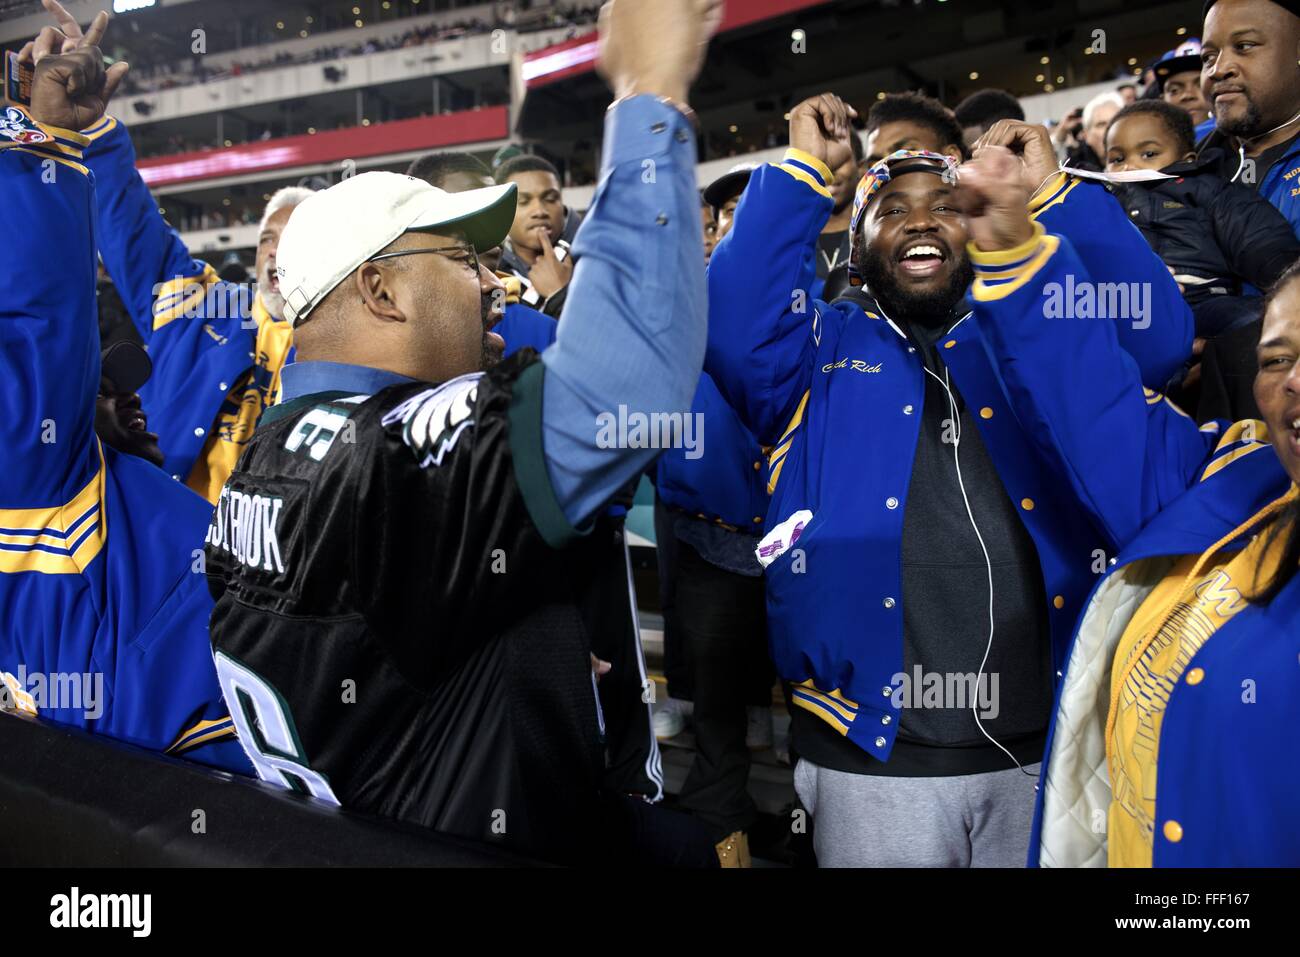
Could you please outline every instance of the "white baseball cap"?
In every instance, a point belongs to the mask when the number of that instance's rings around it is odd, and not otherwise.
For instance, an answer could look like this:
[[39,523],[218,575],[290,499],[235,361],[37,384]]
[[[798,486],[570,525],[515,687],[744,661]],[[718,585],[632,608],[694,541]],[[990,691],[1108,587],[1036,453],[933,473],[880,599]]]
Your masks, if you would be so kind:
[[295,209],[283,231],[276,255],[276,272],[285,304],[285,317],[295,326],[334,288],[362,264],[409,230],[433,231],[454,226],[478,250],[487,250],[501,244],[513,223],[516,207],[514,183],[451,194],[413,177],[385,171],[373,171],[350,177],[305,199]]

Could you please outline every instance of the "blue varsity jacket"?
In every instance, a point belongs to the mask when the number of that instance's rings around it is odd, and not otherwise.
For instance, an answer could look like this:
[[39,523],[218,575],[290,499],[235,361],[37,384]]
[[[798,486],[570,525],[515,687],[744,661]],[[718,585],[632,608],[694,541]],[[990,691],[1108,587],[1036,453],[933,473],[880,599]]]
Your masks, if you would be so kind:
[[[793,703],[816,715],[872,755],[887,761],[897,732],[891,678],[903,667],[900,541],[924,395],[923,366],[908,338],[889,318],[844,301],[828,304],[802,295],[812,282],[817,236],[830,210],[829,169],[808,154],[792,150],[781,165],[765,165],[754,173],[738,208],[733,229],[714,251],[709,268],[710,323],[706,370],[759,443],[774,447],[769,459],[769,530],[802,509],[813,512],[796,544],[766,569],[770,639],[779,673],[794,684]],[[986,323],[977,306],[939,339],[939,352],[963,397],[977,411],[982,439],[1037,548],[1048,596],[1049,628],[1058,669],[1082,603],[1092,584],[1091,556],[1114,545],[1083,511],[1040,454],[988,350]],[[1145,320],[1111,324],[1146,381],[1164,383],[1190,351],[1192,318],[1173,281],[1115,201],[1099,186],[1059,176],[1043,186],[1030,205],[1038,223],[1081,238],[1080,249],[1108,280],[1145,283],[1151,298]],[[1008,262],[1002,272],[1012,283],[1036,264]]]
[[501,335],[505,341],[504,357],[508,357],[523,348],[530,347],[540,353],[555,342],[558,326],[557,320],[551,318],[522,303],[509,301],[505,306],[503,318],[494,331]]
[[[270,315],[248,285],[222,282],[210,265],[193,258],[175,231],[165,221],[135,166],[135,155],[126,127],[108,115],[86,131],[85,164],[94,172],[99,230],[96,237],[99,252],[151,356],[154,374],[139,394],[165,456],[163,469],[213,502],[264,408],[276,399],[280,368],[292,360],[290,324]],[[214,430],[217,447],[206,457],[204,451]]]
[[677,445],[665,451],[658,459],[656,485],[661,500],[668,505],[710,522],[728,525],[750,534],[762,534],[768,506],[766,486],[765,455],[708,375],[703,373],[693,401],[692,414],[698,424],[697,452]]
[[86,138],[77,133],[40,125],[20,107],[4,106],[0,134],[0,201],[24,231],[10,242],[0,281],[0,387],[5,413],[0,425],[7,460],[0,472],[0,674],[18,709],[58,722],[243,773],[250,773],[218,686],[206,629],[212,605],[203,573],[203,542],[212,507],[154,466],[101,445],[93,429],[101,366],[95,300],[94,200],[92,175],[81,161]]
[[[1095,583],[1067,649],[1038,789],[1029,860],[1031,866],[1106,866],[1106,814],[1110,801],[1105,739],[1114,651],[1141,604],[1180,557],[1244,545],[1249,536],[1236,531],[1292,486],[1259,421],[1197,425],[1160,393],[1144,387],[1109,323],[1044,319],[1040,307],[1049,284],[1069,275],[1077,286],[1092,279],[1067,238],[1043,234],[1019,250],[975,260],[984,272],[1010,260],[1028,263],[1013,280],[976,284],[976,312],[986,314],[987,339],[1018,414],[1075,502],[1121,551],[1097,566],[1105,574]],[[1154,866],[1295,866],[1300,863],[1300,829],[1295,820],[1296,795],[1300,793],[1300,745],[1294,731],[1300,713],[1300,578],[1298,574],[1269,605],[1242,608],[1192,654],[1168,699],[1158,742],[1153,847]],[[1247,597],[1235,583],[1224,583],[1223,601]]]

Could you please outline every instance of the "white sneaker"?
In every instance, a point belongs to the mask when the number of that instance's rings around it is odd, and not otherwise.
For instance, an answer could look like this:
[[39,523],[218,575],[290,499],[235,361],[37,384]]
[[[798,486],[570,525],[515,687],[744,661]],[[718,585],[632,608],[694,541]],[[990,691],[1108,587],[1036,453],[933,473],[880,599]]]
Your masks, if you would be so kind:
[[684,730],[686,717],[686,706],[691,703],[669,698],[654,711],[652,718],[652,726],[655,737],[659,740],[666,740],[675,737]]
[[763,751],[773,747],[774,735],[772,711],[770,706],[747,706],[747,718],[746,745],[750,751]]

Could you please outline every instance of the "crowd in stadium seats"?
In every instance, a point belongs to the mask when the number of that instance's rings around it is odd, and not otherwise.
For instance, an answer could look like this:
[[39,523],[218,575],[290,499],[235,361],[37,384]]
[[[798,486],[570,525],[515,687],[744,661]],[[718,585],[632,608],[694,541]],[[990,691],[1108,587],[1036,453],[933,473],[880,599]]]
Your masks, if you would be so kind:
[[[563,862],[747,867],[760,814],[749,788],[754,753],[774,749],[795,774],[792,808],[812,819],[807,845],[821,866],[1196,866],[1300,864],[1294,726],[1300,707],[1300,153],[1300,8],[1294,0],[1208,0],[1202,29],[1127,82],[1071,107],[1060,124],[1029,124],[1015,95],[986,88],[951,107],[921,91],[892,92],[859,109],[828,90],[792,107],[780,162],[739,164],[698,188],[698,119],[686,104],[717,5],[705,0],[620,4],[611,85],[636,92],[612,106],[592,208],[566,206],[562,173],[538,152],[429,152],[400,174],[371,172],[171,218],[182,230],[257,224],[255,261],[203,262],[188,250],[141,179],[126,124],[104,112],[123,75],[98,58],[102,16],[85,36],[48,0],[68,40],[44,32],[25,56],[62,57],[84,98],[41,74],[30,107],[11,106],[0,147],[0,197],[40,234],[0,282],[0,366],[15,464],[0,476],[0,602],[59,611],[0,641],[7,705],[358,809]],[[668,695],[656,703],[642,653],[626,542],[628,509],[643,476],[652,483]],[[14,674],[85,670],[108,657],[117,669],[105,717],[35,701]],[[323,60],[495,28],[476,21],[309,54]],[[667,812],[660,743],[693,732],[693,764]],[[774,699],[790,713],[790,736],[774,734]],[[54,186],[36,185],[48,161],[62,164]],[[66,437],[46,442],[49,415]],[[589,23],[592,5],[563,15]]]
[[[410,28],[379,39],[371,38],[361,42],[347,41],[348,30],[320,34],[323,44],[303,53],[280,52],[260,59],[234,60],[222,68],[211,69],[204,57],[195,55],[187,62],[154,61],[153,55],[145,51],[143,57],[125,46],[115,49],[115,57],[133,64],[122,91],[127,94],[154,92],[298,65],[328,62],[342,58],[438,43],[463,37],[480,35],[500,29],[524,33],[542,30],[568,29],[573,36],[578,28],[594,24],[599,4],[574,5],[546,11],[543,17],[520,18],[514,15],[514,7],[507,6],[493,19],[474,17]],[[419,8],[411,8],[411,15],[419,14]],[[333,38],[344,42],[329,42]]]

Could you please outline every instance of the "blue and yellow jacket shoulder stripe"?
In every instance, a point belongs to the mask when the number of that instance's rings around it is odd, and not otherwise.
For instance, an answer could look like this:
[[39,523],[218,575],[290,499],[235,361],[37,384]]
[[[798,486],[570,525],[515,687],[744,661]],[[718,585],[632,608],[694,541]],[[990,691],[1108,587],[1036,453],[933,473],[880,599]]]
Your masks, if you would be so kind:
[[290,325],[268,314],[249,286],[221,282],[212,267],[193,258],[163,216],[136,169],[134,151],[125,125],[109,115],[86,131],[85,162],[96,178],[97,247],[153,360],[154,373],[140,394],[165,456],[163,469],[213,502],[265,408],[278,398],[280,369],[292,358]]
[[[803,508],[813,512],[794,551],[777,558],[766,570],[771,644],[779,672],[799,689],[794,700],[874,756],[887,760],[898,730],[891,680],[902,667],[903,604],[900,553],[907,492],[923,409],[925,372],[910,340],[886,314],[843,300],[830,304],[810,298],[818,235],[830,211],[829,170],[814,157],[792,150],[782,163],[756,169],[739,204],[733,229],[714,251],[709,268],[709,338],[705,368],[747,429],[771,451],[769,529]],[[1167,272],[1106,192],[1063,180],[1047,184],[1035,199],[1035,242],[980,263],[970,314],[959,314],[938,347],[960,393],[976,410],[983,440],[1036,547],[1047,592],[1053,655],[1059,665],[1080,607],[1092,584],[1094,552],[1114,553],[1119,544],[1078,505],[990,355],[989,330],[1015,312],[1018,321],[1042,320],[1041,283],[1062,280],[1068,237],[1114,221],[1124,228],[1113,263],[1099,244],[1090,249],[1100,264],[1153,283],[1147,328],[1123,335],[1133,364],[1158,388],[1190,349],[1190,321]],[[1120,264],[1120,255],[1142,260]]]
[[[83,136],[42,126],[17,107],[6,107],[0,134],[0,201],[25,231],[11,243],[0,281],[0,393],[6,413],[0,431],[7,458],[0,472],[0,668],[5,684],[42,717],[246,773],[250,768],[232,734],[190,734],[201,721],[214,733],[228,717],[216,680],[207,631],[212,604],[199,561],[211,507],[153,466],[100,445],[93,429],[100,366],[95,300],[94,184],[80,153]],[[60,267],[50,268],[54,249]]]

